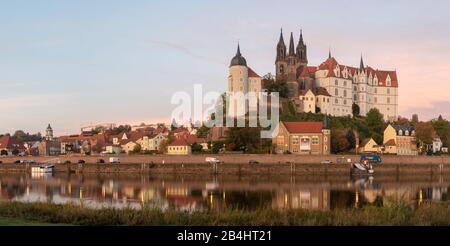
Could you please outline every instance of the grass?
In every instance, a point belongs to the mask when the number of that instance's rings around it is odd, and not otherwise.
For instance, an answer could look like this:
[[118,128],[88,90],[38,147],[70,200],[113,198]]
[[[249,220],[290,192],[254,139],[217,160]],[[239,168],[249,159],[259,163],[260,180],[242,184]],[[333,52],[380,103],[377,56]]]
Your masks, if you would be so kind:
[[360,209],[353,209],[326,211],[314,211],[304,210],[280,211],[269,209],[260,209],[253,211],[248,211],[233,209],[219,212],[209,211],[190,213],[177,212],[173,210],[165,211],[146,207],[141,210],[104,208],[95,210],[72,205],[61,205],[41,203],[35,203],[29,204],[12,202],[0,203],[0,218],[21,218],[17,220],[1,219],[0,223],[11,224],[32,221],[49,224],[63,224],[97,226],[111,225],[116,226],[123,225],[136,226],[166,226],[171,225],[194,226],[294,226],[378,226],[382,225],[391,226],[450,226],[450,210],[448,205],[428,205],[414,210],[407,202],[399,202],[383,207],[370,206]]
[[45,223],[33,221],[27,221],[22,219],[10,218],[6,218],[0,217],[0,226],[51,226],[56,224]]

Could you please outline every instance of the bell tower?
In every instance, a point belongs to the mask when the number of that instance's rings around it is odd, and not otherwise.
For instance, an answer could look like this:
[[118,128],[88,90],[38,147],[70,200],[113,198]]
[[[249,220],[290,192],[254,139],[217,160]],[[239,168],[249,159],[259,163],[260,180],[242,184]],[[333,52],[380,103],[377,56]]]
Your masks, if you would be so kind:
[[276,63],[275,61],[276,67],[276,80],[287,80],[287,68],[286,51],[286,46],[284,40],[283,34],[283,30],[281,28],[281,31],[279,41],[277,45],[277,50]]

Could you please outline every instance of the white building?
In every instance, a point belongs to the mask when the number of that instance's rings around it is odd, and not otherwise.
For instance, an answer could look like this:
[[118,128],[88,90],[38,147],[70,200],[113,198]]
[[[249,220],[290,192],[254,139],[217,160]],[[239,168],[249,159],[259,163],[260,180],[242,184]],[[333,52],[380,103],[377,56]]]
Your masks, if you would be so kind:
[[433,153],[436,153],[442,151],[443,145],[443,144],[440,138],[438,137],[436,138],[434,138],[433,141]]

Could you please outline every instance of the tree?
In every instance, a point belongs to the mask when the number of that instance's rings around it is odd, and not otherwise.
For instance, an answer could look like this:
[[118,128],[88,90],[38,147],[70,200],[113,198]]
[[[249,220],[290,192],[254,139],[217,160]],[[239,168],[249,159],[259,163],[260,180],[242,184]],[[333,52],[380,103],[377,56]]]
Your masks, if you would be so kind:
[[8,154],[7,150],[1,150],[0,153],[1,156],[7,156]]
[[433,142],[433,137],[435,133],[434,130],[433,125],[430,123],[432,122],[421,122],[417,124],[415,128],[416,137],[422,145],[425,144],[432,144]]
[[439,116],[437,120],[433,120],[432,123],[434,129],[436,133],[439,137],[445,146],[448,146],[448,144],[450,140],[450,123],[441,116]]
[[378,109],[374,108],[367,113],[365,120],[365,122],[367,126],[371,133],[370,137],[374,138],[375,141],[380,142],[380,136],[383,135],[384,122],[385,124],[383,114],[380,113]]
[[136,144],[134,147],[132,152],[136,154],[140,153],[141,151],[141,145],[140,144]]
[[208,135],[210,131],[210,128],[209,128],[204,125],[203,125],[198,129],[197,133],[197,137],[202,138],[206,138]]
[[13,155],[15,156],[19,155],[20,151],[18,149],[14,149],[12,152]]
[[234,128],[229,128],[226,134],[226,143],[229,150],[236,151],[252,152],[259,148],[261,143],[260,133],[261,129],[258,127],[232,127]]
[[211,151],[215,154],[219,153],[222,148],[224,147],[225,143],[224,141],[215,141],[217,142],[213,142],[211,147]]
[[287,82],[285,81],[276,81],[275,77],[271,74],[270,73],[266,75],[265,75],[262,80],[265,87],[269,93],[276,92],[278,92],[280,97],[287,98],[288,94],[288,89]]
[[352,105],[352,111],[353,117],[359,117],[360,115],[360,108],[358,104],[354,103]]
[[201,153],[203,150],[203,146],[197,143],[193,143],[195,144],[192,144],[191,148],[193,153]]
[[338,129],[331,132],[331,149],[332,153],[336,154],[340,153],[347,152],[351,149],[351,145],[348,140],[347,133],[348,135],[348,130],[346,129]]

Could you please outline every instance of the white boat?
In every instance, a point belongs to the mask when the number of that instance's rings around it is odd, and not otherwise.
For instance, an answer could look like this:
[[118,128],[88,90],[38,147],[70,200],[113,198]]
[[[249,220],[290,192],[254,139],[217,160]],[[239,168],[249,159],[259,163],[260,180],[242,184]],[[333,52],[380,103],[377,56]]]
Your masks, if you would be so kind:
[[45,165],[37,167],[32,167],[31,170],[32,173],[53,173],[54,169],[54,165]]
[[372,165],[368,164],[354,163],[351,168],[351,174],[354,175],[372,175],[375,173],[373,168]]

